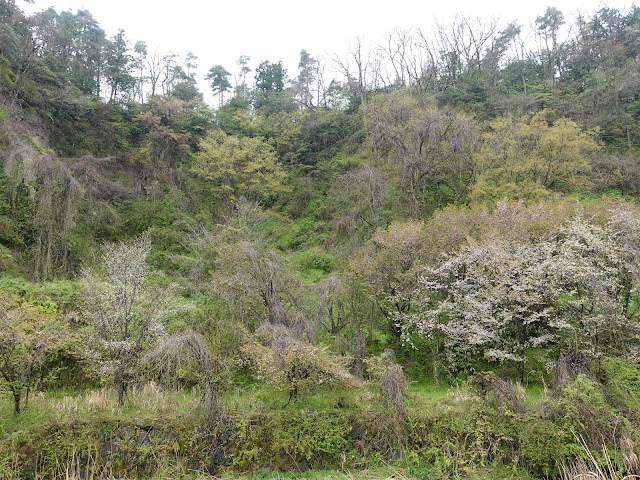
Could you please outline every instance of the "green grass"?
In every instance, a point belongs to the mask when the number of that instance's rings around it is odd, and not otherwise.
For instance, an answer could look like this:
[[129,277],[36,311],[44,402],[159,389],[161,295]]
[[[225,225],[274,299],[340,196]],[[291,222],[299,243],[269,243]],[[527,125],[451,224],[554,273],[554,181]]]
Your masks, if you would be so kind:
[[118,407],[116,394],[113,389],[107,388],[86,391],[82,393],[70,393],[59,391],[45,393],[41,392],[32,395],[26,407],[20,415],[14,415],[12,399],[7,395],[0,395],[0,416],[3,420],[0,424],[0,436],[13,431],[28,430],[49,423],[127,417],[153,418],[161,416],[170,416],[191,414],[199,405],[200,399],[197,392],[182,390],[162,390],[150,383],[141,387],[132,389],[123,407]]
[[529,407],[533,407],[538,405],[547,400],[550,393],[546,387],[542,385],[532,385],[525,387],[525,406]]
[[[0,423],[0,434],[54,421],[78,420],[102,417],[149,417],[179,415],[191,413],[199,407],[200,397],[198,391],[162,389],[150,383],[131,390],[124,407],[118,407],[115,391],[109,388],[96,389],[73,393],[61,391],[40,392],[33,394],[23,413],[16,416],[13,412],[13,404],[9,395],[0,395],[0,416],[4,421]],[[234,387],[222,395],[221,402],[228,412],[262,412],[278,410],[322,412],[376,410],[381,407],[373,390],[368,388],[347,390],[326,388],[318,389],[314,392],[301,393],[297,399],[288,404],[288,392],[279,391],[263,383],[255,382],[242,387]],[[437,387],[432,383],[423,381],[410,383],[407,406],[411,408],[436,407],[443,406],[464,408],[472,398],[472,394],[464,387],[442,385]],[[543,386],[531,386],[526,388],[525,406],[531,407],[540,404],[547,396]]]
[[221,480],[256,479],[265,480],[358,480],[362,479],[377,480],[386,480],[390,479],[403,480],[411,480],[425,478],[412,475],[407,467],[393,466],[385,466],[379,468],[354,471],[347,469],[345,471],[327,470],[312,470],[305,472],[258,472],[250,474],[227,474],[217,477]]
[[443,407],[458,409],[462,410],[467,407],[468,403],[472,399],[472,395],[467,389],[462,386],[450,386],[442,384],[438,386],[428,381],[415,382],[410,385],[409,396],[407,404],[408,408],[424,408],[435,409]]
[[279,391],[268,385],[260,383],[253,383],[242,388],[235,388],[223,394],[221,400],[223,405],[228,411],[241,412],[271,411],[276,410],[329,412],[339,410],[350,410],[357,411],[375,408],[376,400],[373,393],[367,389],[352,389],[346,390],[342,389],[320,388],[313,392],[306,392],[300,393],[297,399],[289,403],[289,392]]
[[447,396],[451,392],[453,387],[443,384],[437,387],[434,383],[426,381],[422,381],[418,382],[412,382],[410,385],[410,393],[414,394],[424,399],[439,400]]
[[305,472],[269,472],[265,471],[248,474],[236,474],[230,473],[215,477],[221,480],[257,479],[262,480],[419,480],[450,478],[450,479],[463,478],[478,480],[529,480],[533,478],[525,470],[500,465],[488,467],[474,467],[460,475],[438,474],[431,465],[424,463],[413,464],[409,462],[401,462],[397,465],[386,465],[381,467],[358,470],[348,468],[344,471],[330,470],[312,470]]
[[[474,399],[474,394],[463,384],[451,386],[445,385],[441,385],[437,387],[431,382],[424,381],[420,382],[415,382],[410,385],[410,397],[408,405],[417,407],[422,406],[443,406],[464,405],[470,400]],[[531,408],[540,404],[548,398],[549,393],[544,385],[530,385],[525,388],[525,406]]]

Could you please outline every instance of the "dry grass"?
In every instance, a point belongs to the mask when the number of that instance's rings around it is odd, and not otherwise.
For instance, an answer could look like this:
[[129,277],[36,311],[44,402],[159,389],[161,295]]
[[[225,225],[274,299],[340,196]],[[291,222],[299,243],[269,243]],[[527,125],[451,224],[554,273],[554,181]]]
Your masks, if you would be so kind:
[[[149,382],[141,386],[135,387],[130,389],[124,409],[126,411],[134,410],[154,414],[176,413],[176,407],[183,407],[188,410],[193,410],[199,403],[198,395],[193,395],[184,391],[163,389],[153,382]],[[41,402],[53,403],[52,407],[63,416],[73,416],[96,413],[106,413],[117,414],[122,412],[122,408],[118,406],[117,393],[114,388],[104,387],[99,389],[89,391],[76,395],[65,395],[61,399],[51,398],[36,398],[34,403]]]
[[[55,465],[44,466],[38,462],[34,462],[34,469],[30,474],[29,478],[36,480],[53,479],[76,480],[113,479],[115,478],[108,466],[101,465],[98,461],[99,455],[96,449],[88,444],[86,450],[79,451],[74,449],[67,452],[67,456],[60,461],[56,459]],[[13,473],[0,474],[0,480],[18,480],[23,478],[18,467],[20,463],[16,454],[14,465],[15,468],[8,470]]]
[[611,457],[606,446],[603,446],[603,456],[606,460],[604,465],[598,462],[582,437],[576,438],[581,446],[585,455],[585,459],[578,459],[570,465],[563,467],[562,480],[625,480],[640,479],[640,475],[637,475],[638,461],[637,457],[633,452],[633,443],[628,437],[624,436],[621,440],[621,445],[625,471],[632,473],[624,474],[619,474],[611,461]]
[[451,388],[446,394],[446,397],[449,398],[455,402],[466,402],[471,401],[475,396],[470,392],[468,388],[464,388],[456,381],[455,387]]
[[22,415],[14,415],[8,396],[0,396],[0,416],[5,422],[0,422],[0,434],[7,433],[31,425],[43,424],[52,421],[81,420],[85,417],[92,417],[98,415],[114,416],[129,415],[154,417],[159,416],[171,416],[191,413],[200,407],[202,395],[195,391],[190,391],[160,388],[157,384],[151,382],[131,389],[130,388],[124,408],[118,405],[117,395],[114,389],[107,387],[86,391],[75,394],[38,393],[32,396]]

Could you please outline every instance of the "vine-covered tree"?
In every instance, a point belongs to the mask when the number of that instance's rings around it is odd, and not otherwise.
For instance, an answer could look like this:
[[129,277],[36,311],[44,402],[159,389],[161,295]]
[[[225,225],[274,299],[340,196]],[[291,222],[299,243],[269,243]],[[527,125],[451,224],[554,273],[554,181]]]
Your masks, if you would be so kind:
[[477,143],[476,127],[470,119],[452,110],[437,108],[431,96],[397,92],[391,95],[373,97],[363,110],[370,148],[374,156],[389,164],[401,181],[403,193],[400,198],[408,206],[411,218],[420,218],[431,209],[463,199],[474,178],[473,154]]

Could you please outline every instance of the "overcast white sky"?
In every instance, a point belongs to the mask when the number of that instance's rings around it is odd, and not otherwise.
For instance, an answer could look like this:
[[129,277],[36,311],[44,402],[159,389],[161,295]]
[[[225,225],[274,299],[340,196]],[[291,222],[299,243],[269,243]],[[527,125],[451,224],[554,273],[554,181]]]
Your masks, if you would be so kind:
[[28,13],[53,6],[57,11],[88,9],[110,36],[123,27],[131,44],[139,40],[145,41],[151,50],[157,47],[163,52],[170,51],[184,56],[189,50],[197,56],[201,74],[198,79],[199,89],[204,92],[209,88],[201,76],[212,66],[219,63],[234,75],[237,70],[236,62],[240,55],[250,55],[252,69],[262,60],[276,61],[282,60],[291,75],[295,75],[300,51],[303,47],[313,56],[329,59],[334,54],[342,55],[357,36],[363,37],[365,42],[377,43],[396,27],[408,28],[418,26],[425,30],[436,21],[444,25],[457,14],[485,19],[497,18],[504,24],[516,19],[524,26],[531,24],[550,5],[560,8],[567,20],[574,19],[578,11],[592,13],[604,5],[626,11],[632,6],[632,0],[551,0],[544,2],[517,0],[387,0],[326,0],[311,2],[303,0],[190,0],[168,1],[145,0],[35,0],[35,6],[21,2],[21,7]]

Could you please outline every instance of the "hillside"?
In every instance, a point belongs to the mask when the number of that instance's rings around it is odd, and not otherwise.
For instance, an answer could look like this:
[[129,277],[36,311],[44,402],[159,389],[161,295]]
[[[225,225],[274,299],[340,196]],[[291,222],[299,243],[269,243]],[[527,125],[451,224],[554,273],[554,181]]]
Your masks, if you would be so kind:
[[388,50],[353,50],[335,60],[344,78],[323,78],[318,60],[302,49],[298,74],[288,74],[280,62],[262,61],[253,73],[244,62],[235,89],[224,66],[212,66],[208,76],[218,107],[207,106],[191,71],[196,58],[149,54],[143,41],[131,46],[123,30],[110,39],[88,10],[58,13],[52,8],[27,17],[14,2],[0,2],[0,478],[235,478],[240,475],[284,478],[302,472],[315,478],[574,478],[593,470],[604,480],[640,474],[640,323],[640,82],[640,10],[602,9],[578,20],[564,40],[557,35],[569,27],[560,11],[550,6],[532,23],[537,44],[527,44],[524,27],[458,19],[428,37],[420,31],[392,32]]

